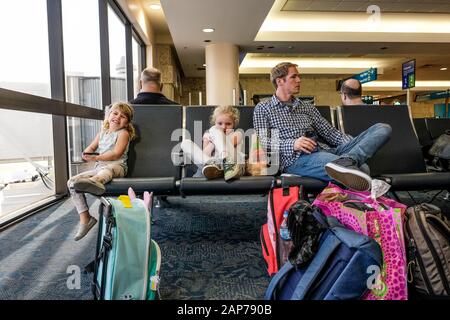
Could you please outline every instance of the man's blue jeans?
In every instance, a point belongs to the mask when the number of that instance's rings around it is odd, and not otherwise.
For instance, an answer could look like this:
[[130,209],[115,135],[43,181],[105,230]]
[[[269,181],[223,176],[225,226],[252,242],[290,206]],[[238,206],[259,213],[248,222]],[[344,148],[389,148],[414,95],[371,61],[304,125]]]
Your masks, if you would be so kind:
[[354,159],[360,168],[371,157],[389,140],[392,130],[389,124],[377,123],[348,142],[342,144],[335,148],[328,150],[319,149],[319,151],[309,154],[304,153],[291,165],[285,168],[283,172],[303,176],[315,178],[326,181],[332,180],[327,174],[324,167],[326,164],[339,158],[347,157]]

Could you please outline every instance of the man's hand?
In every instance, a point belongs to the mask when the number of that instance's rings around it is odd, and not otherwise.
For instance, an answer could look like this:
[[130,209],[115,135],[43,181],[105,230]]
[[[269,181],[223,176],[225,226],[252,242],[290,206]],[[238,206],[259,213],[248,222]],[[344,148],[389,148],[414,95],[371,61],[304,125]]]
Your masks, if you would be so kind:
[[297,151],[301,151],[306,153],[309,154],[315,149],[317,144],[313,139],[305,137],[301,136],[303,137],[298,138],[294,143],[294,150]]

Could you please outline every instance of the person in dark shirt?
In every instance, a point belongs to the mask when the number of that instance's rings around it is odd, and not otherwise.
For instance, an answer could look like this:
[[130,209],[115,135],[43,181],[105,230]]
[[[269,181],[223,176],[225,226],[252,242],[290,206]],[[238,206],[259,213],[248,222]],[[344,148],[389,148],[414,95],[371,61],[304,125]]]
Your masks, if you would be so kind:
[[158,69],[149,67],[143,70],[141,74],[140,83],[141,88],[136,98],[130,101],[131,104],[140,104],[159,105],[163,104],[172,105],[178,105],[178,103],[171,100],[165,97],[161,92],[163,85],[161,82],[161,73]]
[[362,101],[362,87],[360,81],[356,79],[351,78],[344,81],[341,87],[340,93],[342,104],[343,105],[362,105],[366,104]]

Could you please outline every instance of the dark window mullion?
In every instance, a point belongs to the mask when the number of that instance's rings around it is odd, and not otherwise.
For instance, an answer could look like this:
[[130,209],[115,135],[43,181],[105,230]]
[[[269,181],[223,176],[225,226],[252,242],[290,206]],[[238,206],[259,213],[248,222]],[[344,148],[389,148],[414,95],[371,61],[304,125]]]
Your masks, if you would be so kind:
[[133,28],[133,36],[139,46],[138,59],[138,73],[141,73],[146,66],[146,46],[144,42],[140,36],[139,35],[137,31]]
[[[63,43],[62,14],[62,7],[61,0],[47,0],[48,33],[49,45],[50,72],[51,86],[51,98],[65,102],[64,60]],[[67,187],[66,183],[68,178],[67,132],[66,117],[62,115],[53,115],[52,118],[54,161],[55,183],[55,193],[58,195],[67,193]],[[66,104],[62,104],[63,109]]]
[[134,84],[133,77],[133,63],[132,40],[132,27],[130,23],[126,23],[125,26],[125,30],[126,52],[126,75],[127,95],[127,99],[129,100],[133,99],[134,93],[133,82]]
[[100,44],[101,66],[101,81],[102,101],[103,111],[105,106],[111,104],[111,91],[110,68],[109,43],[108,12],[108,0],[99,0],[99,18]]
[[141,70],[139,71],[143,71],[143,69],[145,69],[147,64],[146,61],[146,48],[145,44],[140,46],[139,63],[140,63],[139,66]]
[[116,14],[118,16],[119,20],[121,20],[123,24],[127,24],[128,20],[126,16],[121,8],[116,2],[115,0],[107,0],[111,8]]

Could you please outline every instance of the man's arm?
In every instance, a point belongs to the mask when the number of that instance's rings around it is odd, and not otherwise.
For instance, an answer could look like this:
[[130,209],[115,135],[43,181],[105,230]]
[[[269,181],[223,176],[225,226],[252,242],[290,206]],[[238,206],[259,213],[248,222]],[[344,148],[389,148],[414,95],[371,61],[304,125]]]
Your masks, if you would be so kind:
[[351,136],[346,135],[341,132],[332,126],[326,119],[322,117],[320,113],[315,107],[311,106],[310,111],[310,115],[312,119],[314,128],[321,137],[328,143],[333,146],[337,146],[341,144],[350,140]]

